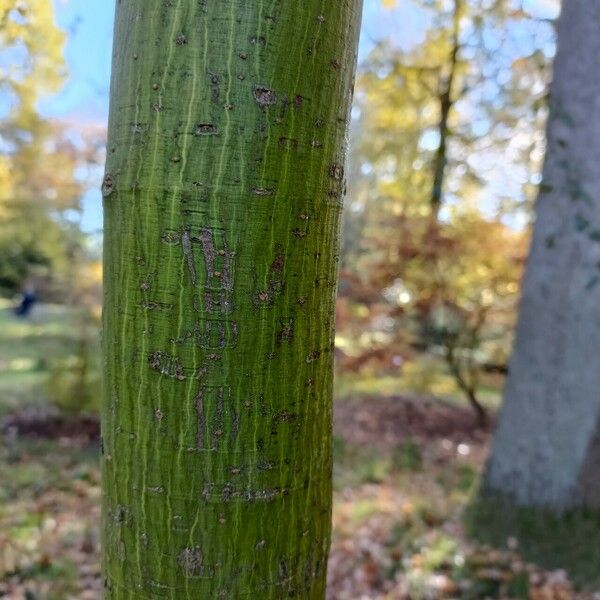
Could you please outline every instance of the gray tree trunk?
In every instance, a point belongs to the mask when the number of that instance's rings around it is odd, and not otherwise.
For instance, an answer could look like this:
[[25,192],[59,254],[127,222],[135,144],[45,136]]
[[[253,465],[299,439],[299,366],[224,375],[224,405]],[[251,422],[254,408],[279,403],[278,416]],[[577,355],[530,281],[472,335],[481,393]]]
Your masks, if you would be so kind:
[[558,27],[558,47],[552,87],[547,153],[543,180],[536,208],[537,214],[531,251],[524,283],[519,325],[502,409],[484,484],[484,490],[512,498],[519,505],[544,506],[558,511],[569,508],[600,505],[600,372],[600,73],[600,2],[596,0],[565,0]]

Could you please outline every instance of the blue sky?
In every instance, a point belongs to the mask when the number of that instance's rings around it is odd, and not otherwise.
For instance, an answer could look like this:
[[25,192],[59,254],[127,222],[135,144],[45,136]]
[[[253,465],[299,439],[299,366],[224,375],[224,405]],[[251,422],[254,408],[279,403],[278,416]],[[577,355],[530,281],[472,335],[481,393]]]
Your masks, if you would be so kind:
[[62,118],[105,122],[108,109],[108,93],[111,63],[112,34],[114,13],[113,1],[108,0],[54,0],[58,24],[67,34],[66,58],[68,65],[69,77],[61,93],[43,102],[41,107],[44,113]]
[[[53,0],[59,25],[67,34],[66,60],[68,64],[69,78],[60,93],[43,101],[40,107],[44,114],[75,124],[103,126],[107,121],[113,21],[114,15],[114,0]],[[399,0],[398,5],[393,11],[384,9],[380,0],[365,0],[359,59],[365,57],[377,39],[390,38],[399,46],[407,48],[419,40],[426,25],[423,21],[422,12],[415,10],[411,0]],[[83,203],[84,208],[82,226],[89,231],[99,230],[101,224],[101,203],[97,185],[86,194]],[[557,0],[524,0],[524,6],[543,16],[555,16]]]

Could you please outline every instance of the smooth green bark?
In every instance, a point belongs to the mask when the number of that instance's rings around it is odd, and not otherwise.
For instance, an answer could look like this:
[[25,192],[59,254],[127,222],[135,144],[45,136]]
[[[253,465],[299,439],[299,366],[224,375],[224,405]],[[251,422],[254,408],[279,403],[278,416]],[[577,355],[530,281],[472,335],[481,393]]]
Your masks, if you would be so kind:
[[338,255],[338,227],[344,184],[345,135],[349,116],[361,0],[117,0],[107,166],[103,186],[105,217],[105,260],[103,454],[103,563],[106,599],[324,598],[331,506],[331,415],[334,310]]

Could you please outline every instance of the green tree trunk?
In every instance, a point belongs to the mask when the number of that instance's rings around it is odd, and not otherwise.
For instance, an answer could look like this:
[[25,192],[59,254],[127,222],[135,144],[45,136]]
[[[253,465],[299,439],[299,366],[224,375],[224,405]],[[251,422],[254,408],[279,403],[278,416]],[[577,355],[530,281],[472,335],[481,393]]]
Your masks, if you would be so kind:
[[345,139],[352,91],[361,0],[219,0],[117,0],[107,166],[103,186],[105,217],[105,260],[103,454],[103,563],[106,599],[323,598],[331,513],[331,418],[334,311],[338,254],[338,227],[344,184]]

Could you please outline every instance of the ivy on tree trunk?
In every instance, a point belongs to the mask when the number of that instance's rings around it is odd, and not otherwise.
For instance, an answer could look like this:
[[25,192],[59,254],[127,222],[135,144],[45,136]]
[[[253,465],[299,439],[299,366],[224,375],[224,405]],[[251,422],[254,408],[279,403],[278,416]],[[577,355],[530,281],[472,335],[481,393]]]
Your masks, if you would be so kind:
[[102,187],[105,215],[105,288],[103,337],[105,382],[102,424],[103,446],[103,565],[106,599],[323,598],[330,536],[332,374],[339,218],[344,190],[345,147],[362,0],[219,0],[117,0],[106,173]]

